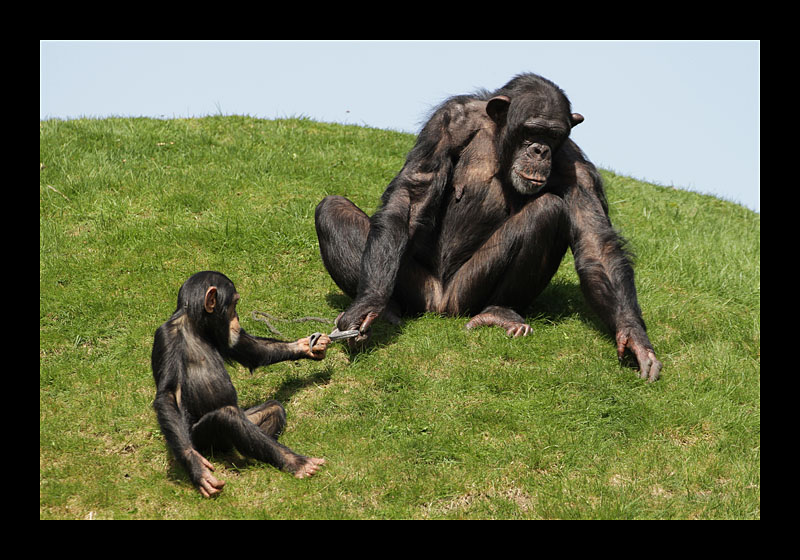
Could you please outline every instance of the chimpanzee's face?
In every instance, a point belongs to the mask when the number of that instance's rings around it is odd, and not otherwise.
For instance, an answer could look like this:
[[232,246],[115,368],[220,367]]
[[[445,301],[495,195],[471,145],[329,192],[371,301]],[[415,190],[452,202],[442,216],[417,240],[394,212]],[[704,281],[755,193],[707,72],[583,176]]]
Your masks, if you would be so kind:
[[552,87],[541,86],[517,92],[513,98],[506,95],[498,95],[487,102],[487,112],[500,128],[501,162],[507,173],[507,177],[514,189],[525,195],[535,194],[545,187],[550,177],[554,155],[569,135],[571,128],[582,121],[583,117],[576,113],[570,113],[569,103],[565,96]]
[[533,116],[510,131],[513,139],[514,152],[510,162],[509,177],[511,183],[516,190],[522,194],[528,195],[535,194],[545,187],[550,176],[554,154],[569,134],[569,127],[563,120]]

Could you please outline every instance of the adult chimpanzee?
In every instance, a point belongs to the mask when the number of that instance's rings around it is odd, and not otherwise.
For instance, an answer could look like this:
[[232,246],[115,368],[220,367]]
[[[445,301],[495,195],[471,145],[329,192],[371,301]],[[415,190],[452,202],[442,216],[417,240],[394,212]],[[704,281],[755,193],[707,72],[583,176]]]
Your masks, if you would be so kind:
[[564,92],[550,81],[533,74],[521,74],[496,92],[449,98],[435,112],[423,128],[400,173],[391,181],[382,197],[382,207],[370,218],[345,197],[328,196],[318,205],[315,218],[322,260],[332,278],[354,301],[336,321],[340,330],[359,328],[365,340],[371,323],[380,315],[395,320],[397,313],[437,312],[448,315],[474,314],[466,326],[498,325],[514,336],[527,335],[532,329],[519,314],[548,284],[570,246],[583,293],[597,313],[615,334],[620,359],[627,348],[636,356],[642,379],[657,380],[661,368],[648,337],[637,299],[631,262],[609,220],[607,203],[599,173],[569,137],[570,130],[585,119],[573,111]]
[[252,336],[240,327],[236,306],[240,296],[231,280],[219,272],[205,271],[192,276],[180,287],[176,312],[156,331],[151,361],[157,392],[154,405],[162,432],[175,457],[187,470],[193,483],[204,496],[209,497],[219,493],[225,484],[212,475],[213,467],[200,452],[210,449],[225,450],[235,447],[243,454],[269,463],[300,478],[315,474],[324,459],[301,456],[276,441],[286,423],[285,411],[279,401],[271,400],[246,410],[239,409],[235,389],[225,367],[225,362],[236,361],[251,369],[281,361],[308,358],[318,360],[324,358],[329,340],[324,334],[311,349],[308,337],[291,342]]

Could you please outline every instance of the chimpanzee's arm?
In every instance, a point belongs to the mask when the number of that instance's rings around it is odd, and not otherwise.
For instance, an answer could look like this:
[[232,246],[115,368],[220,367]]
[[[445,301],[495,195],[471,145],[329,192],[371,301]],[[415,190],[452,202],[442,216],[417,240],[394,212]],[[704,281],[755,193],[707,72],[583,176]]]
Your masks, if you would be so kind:
[[361,329],[363,333],[378,315],[383,312],[393,292],[401,261],[411,238],[417,229],[435,221],[435,217],[459,154],[480,127],[486,126],[485,102],[469,101],[455,98],[441,105],[420,133],[413,149],[409,152],[404,167],[388,186],[382,197],[382,207],[370,218],[370,229],[361,261],[357,295],[351,305],[337,320],[339,330]]
[[411,210],[411,202],[402,173],[392,182],[384,197],[384,205],[370,218],[370,229],[361,260],[357,295],[351,305],[340,317],[336,323],[341,330],[361,329],[365,333],[371,323],[385,308],[393,292],[401,260],[410,239],[409,221]]
[[227,358],[235,360],[251,370],[285,360],[312,359],[322,359],[325,354],[325,347],[330,340],[324,335],[315,346],[313,350],[309,348],[309,338],[302,338],[293,342],[286,342],[271,338],[266,338],[254,336],[241,329],[236,343],[225,352]]
[[160,426],[168,445],[178,460],[188,467],[184,458],[186,451],[192,447],[188,421],[180,409],[180,382],[185,374],[185,366],[182,353],[174,347],[179,344],[174,333],[164,324],[157,330],[151,357],[152,367],[157,388],[156,397],[153,404]]
[[156,334],[151,360],[157,388],[156,397],[153,404],[161,430],[171,451],[176,459],[187,471],[194,485],[207,497],[217,494],[225,483],[211,475],[213,467],[200,453],[195,450],[191,440],[189,421],[181,407],[181,398],[180,383],[185,373],[184,354],[174,347],[180,343],[165,325],[159,328]]
[[646,328],[638,302],[631,259],[624,247],[625,242],[613,228],[608,215],[607,205],[601,179],[595,168],[572,142],[568,141],[559,154],[561,170],[572,167],[566,174],[572,182],[565,192],[564,197],[569,209],[570,227],[570,243],[582,291],[590,304],[604,322],[616,335],[618,355],[621,359],[626,348],[633,352],[639,363],[641,377],[653,381],[658,378],[662,364],[657,360],[651,343],[646,333]]

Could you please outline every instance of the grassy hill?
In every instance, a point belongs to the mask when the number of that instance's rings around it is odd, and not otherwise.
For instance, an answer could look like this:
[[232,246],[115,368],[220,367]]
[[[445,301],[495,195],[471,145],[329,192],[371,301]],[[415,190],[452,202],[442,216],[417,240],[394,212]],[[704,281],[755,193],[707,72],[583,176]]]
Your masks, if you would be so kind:
[[[395,327],[378,322],[370,350],[353,356],[334,344],[323,362],[285,362],[250,373],[240,365],[229,368],[243,406],[278,397],[287,408],[288,426],[282,440],[297,451],[327,458],[325,469],[313,479],[298,480],[267,465],[229,455],[213,457],[217,476],[228,482],[219,499],[204,500],[169,456],[151,405],[155,390],[149,363],[153,332],[173,312],[179,286],[195,271],[216,268],[231,277],[243,298],[238,308],[244,329],[267,337],[265,324],[250,319],[253,309],[288,319],[309,315],[334,318],[348,303],[322,267],[313,224],[314,207],[327,194],[343,194],[370,213],[415,141],[409,134],[300,120],[267,121],[245,117],[210,117],[184,120],[118,119],[40,122],[40,518],[760,518],[760,216],[740,206],[708,196],[651,185],[603,171],[613,221],[635,250],[638,293],[651,338],[664,365],[661,381],[648,385],[616,360],[614,343],[582,299],[570,252],[551,285],[527,313],[535,332],[525,339],[509,340],[500,329],[464,330],[465,319],[424,316]],[[278,324],[289,340],[323,329],[319,324]]]

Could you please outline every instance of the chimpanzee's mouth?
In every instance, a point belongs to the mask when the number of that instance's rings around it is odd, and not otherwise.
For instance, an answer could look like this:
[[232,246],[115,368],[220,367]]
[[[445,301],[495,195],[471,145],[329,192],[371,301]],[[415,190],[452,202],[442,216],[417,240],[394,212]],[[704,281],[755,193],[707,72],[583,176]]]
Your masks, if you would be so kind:
[[543,186],[546,182],[548,178],[542,178],[538,176],[529,175],[523,172],[516,170],[514,170],[517,175],[526,181],[533,184],[535,186],[539,187]]

